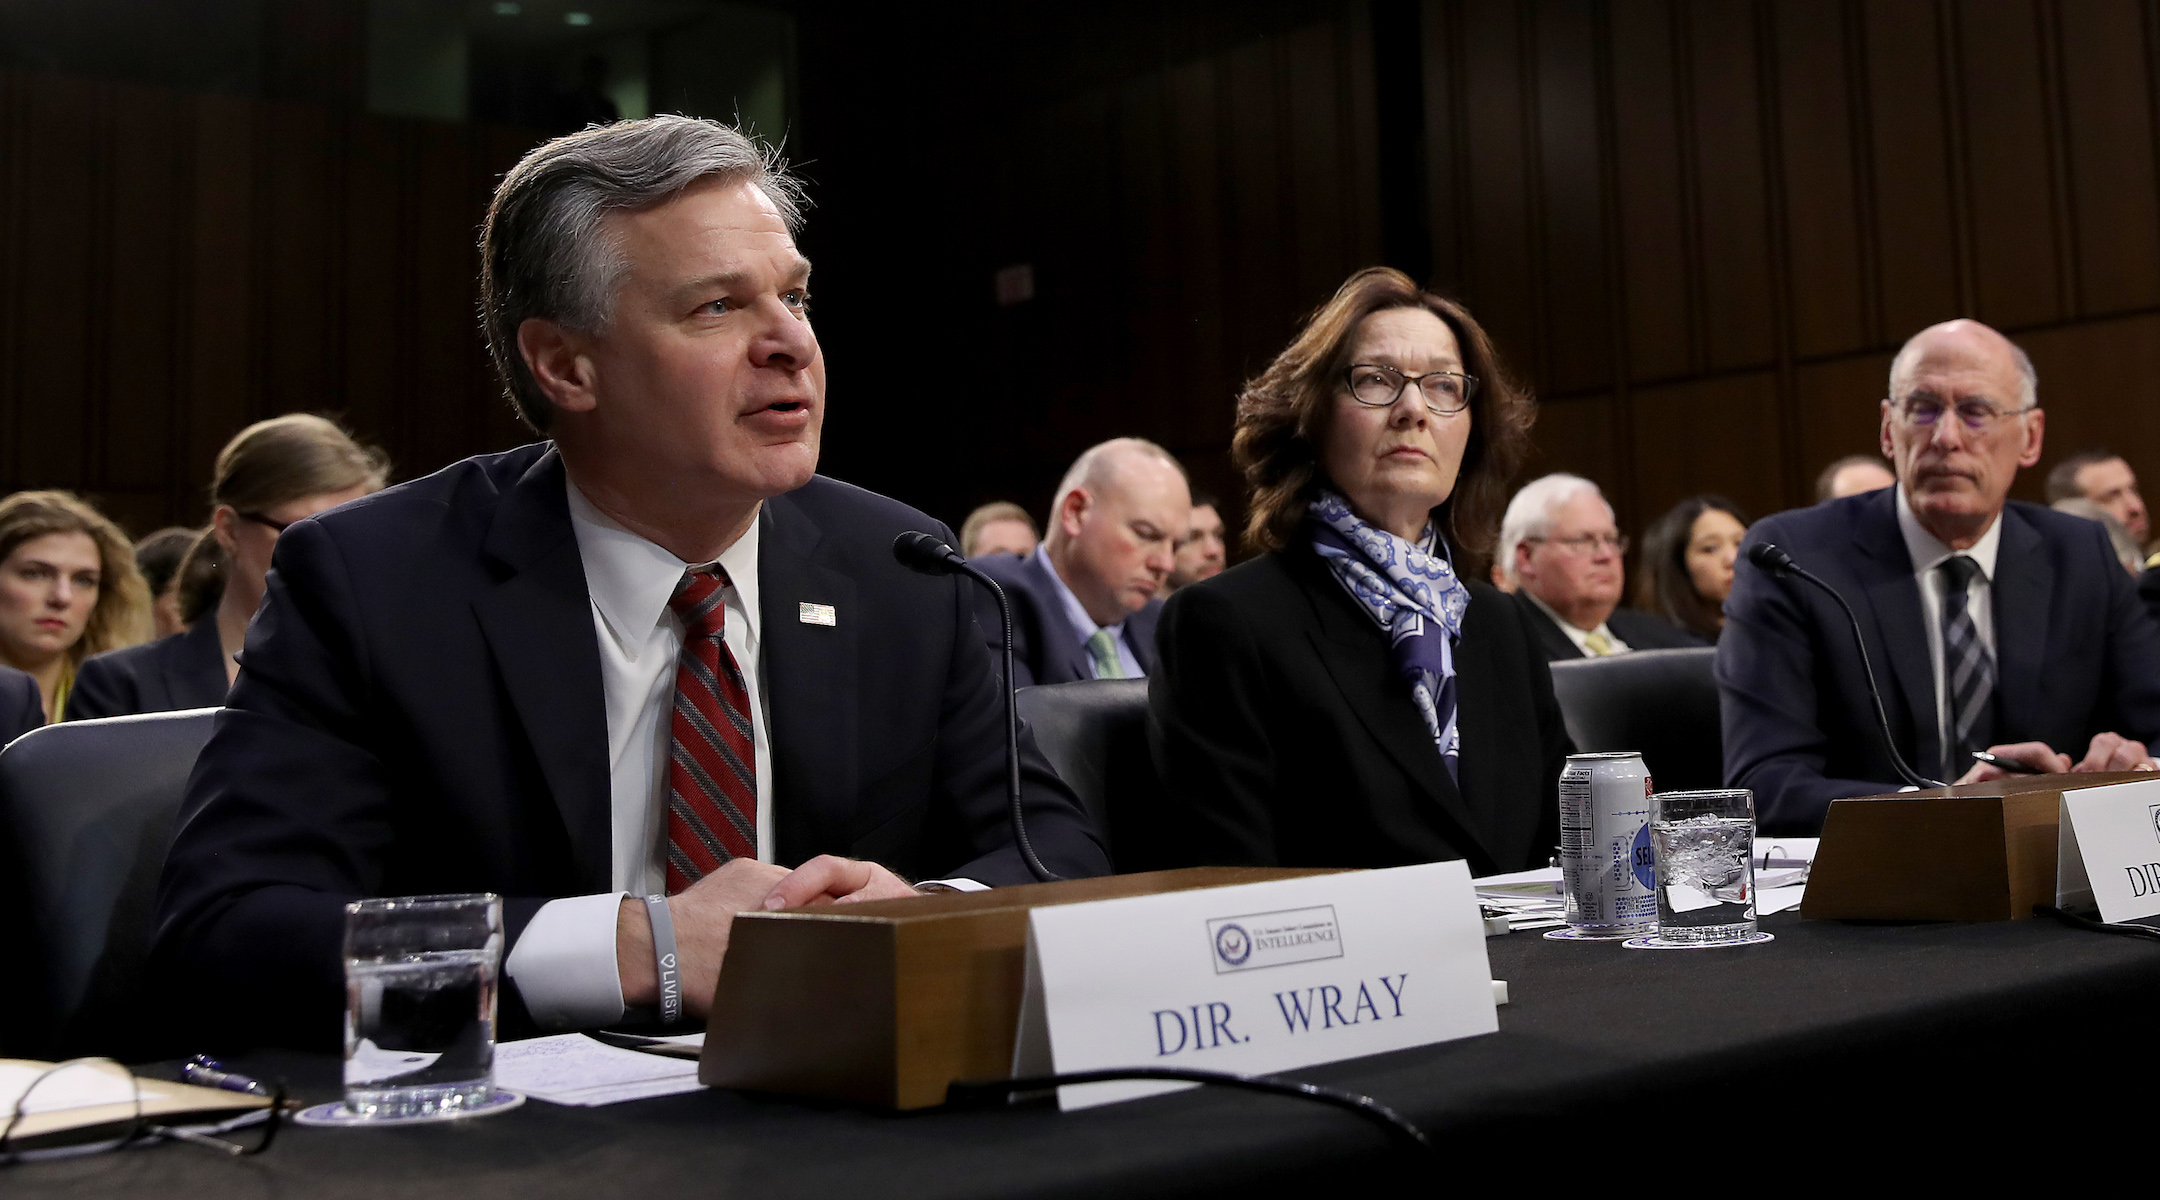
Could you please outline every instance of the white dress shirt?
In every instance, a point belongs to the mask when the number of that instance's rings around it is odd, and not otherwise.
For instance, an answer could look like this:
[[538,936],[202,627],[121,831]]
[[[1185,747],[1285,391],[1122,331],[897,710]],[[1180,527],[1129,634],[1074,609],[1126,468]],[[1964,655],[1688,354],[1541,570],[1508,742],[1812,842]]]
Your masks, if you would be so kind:
[[[1109,634],[1125,678],[1143,678],[1145,673],[1134,652],[1124,637],[1124,621],[1098,626],[1062,578],[1055,564],[1046,550],[1038,551],[1045,556],[1044,565],[1062,602],[1067,615],[1077,629],[1083,631],[1083,647],[1087,636],[1098,630]],[[1090,652],[1091,670],[1095,670],[1092,653]]]
[[1563,617],[1534,594],[1524,588],[1524,594],[1556,624],[1585,657],[1601,657],[1588,646],[1588,639],[1594,635],[1602,635],[1611,644],[1606,656],[1632,651],[1632,647],[1610,630],[1607,622],[1600,622],[1596,628],[1589,630],[1581,629]]
[[[1921,526],[1901,485],[1896,488],[1896,509],[1900,530],[1913,565],[1921,599],[1938,723],[1938,745],[1952,746],[1952,721],[1947,702],[1942,621],[1945,609],[1944,578],[1936,568],[1959,552],[1971,558],[1980,569],[1968,585],[1967,609],[1974,621],[1978,638],[1991,657],[1996,657],[1996,635],[1993,625],[1991,586],[1997,563],[2002,521],[1999,512],[1976,543],[1966,551],[1954,551]],[[1951,779],[1963,773],[1964,764],[1953,762]]]
[[[535,1021],[543,1028],[579,1028],[615,1023],[625,1014],[614,942],[621,896],[664,892],[664,861],[672,705],[683,627],[667,602],[691,565],[610,519],[587,501],[572,483],[567,488],[571,519],[584,571],[598,643],[607,724],[613,844],[611,893],[553,900],[542,907],[516,942],[504,967]],[[774,851],[770,751],[759,625],[759,522],[753,521],[746,533],[715,560],[732,582],[723,592],[725,644],[741,669],[750,702],[757,795],[757,857],[771,862]]]

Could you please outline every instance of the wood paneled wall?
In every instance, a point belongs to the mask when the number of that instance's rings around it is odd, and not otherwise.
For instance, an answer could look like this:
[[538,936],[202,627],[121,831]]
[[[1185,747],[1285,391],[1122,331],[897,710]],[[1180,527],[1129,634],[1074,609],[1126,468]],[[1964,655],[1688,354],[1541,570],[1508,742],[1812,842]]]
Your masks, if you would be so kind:
[[1938,320],[1970,315],[2012,334],[2035,358],[2050,419],[2047,461],[2021,478],[2021,492],[2036,497],[2045,466],[2089,442],[2107,442],[2160,484],[2160,378],[2150,346],[2160,327],[2160,181],[2155,174],[2155,5],[2140,0],[1429,0],[1423,5],[1431,227],[1437,281],[1469,300],[1544,396],[1538,468],[1572,468],[1602,482],[1637,527],[1693,491],[1720,490],[1759,514],[1807,501],[1815,472],[1834,456],[1872,449],[1889,356],[1906,336]]
[[[1687,493],[1720,490],[1758,513],[1804,502],[1821,463],[1874,445],[1875,407],[1896,344],[1927,323],[1968,314],[2011,332],[2038,362],[2049,419],[2048,460],[2105,441],[2160,482],[2160,0],[1349,0],[1279,5],[1269,23],[1178,42],[1179,18],[1150,9],[1156,58],[1126,45],[1113,72],[1068,70],[1095,51],[1033,40],[1051,60],[1034,76],[968,68],[999,47],[948,41],[936,22],[825,17],[804,22],[804,149],[815,202],[804,246],[819,263],[819,324],[834,376],[828,469],[957,521],[975,502],[1011,497],[1040,513],[1061,470],[1084,445],[1122,433],[1155,437],[1183,455],[1201,485],[1235,493],[1227,452],[1235,392],[1351,270],[1392,258],[1466,300],[1545,401],[1532,470],[1575,469],[1603,483],[1634,530]],[[342,105],[190,95],[44,75],[0,75],[0,488],[61,484],[97,494],[134,528],[201,518],[201,488],[216,447],[246,420],[295,408],[336,411],[395,454],[402,478],[523,438],[491,382],[473,318],[474,227],[493,181],[535,134],[365,117]],[[993,302],[992,273],[1031,263],[1036,296],[1010,308]]]
[[[1758,515],[1810,501],[1814,474],[1833,457],[1872,449],[1888,361],[1902,339],[1933,322],[1970,315],[2011,333],[2036,359],[2050,421],[2047,459],[2020,479],[2020,494],[2037,499],[2045,467],[2077,448],[2104,441],[2160,486],[2160,181],[2155,171],[2160,5],[2150,0],[1413,0],[1421,114],[1375,113],[1374,27],[1395,9],[1378,0],[1291,33],[1169,67],[1015,118],[995,196],[1005,261],[1036,261],[1039,299],[996,316],[1049,411],[1029,403],[1011,430],[1012,457],[980,482],[1052,479],[1065,457],[1097,437],[1129,431],[1163,438],[1210,484],[1225,484],[1232,394],[1346,274],[1381,257],[1428,258],[1434,285],[1467,301],[1545,402],[1530,474],[1573,469],[1604,484],[1631,529],[1693,492],[1722,491]],[[1423,229],[1382,228],[1402,208],[1378,165],[1415,162]],[[1381,145],[1376,130],[1406,128],[1418,139]],[[1401,69],[1383,29],[1381,58]]]
[[87,493],[133,532],[205,520],[204,490],[217,449],[247,422],[296,409],[334,414],[391,453],[400,479],[470,454],[527,440],[492,384],[475,318],[476,228],[495,178],[538,138],[528,132],[371,117],[319,104],[203,95],[49,74],[0,72],[0,491],[61,486]]

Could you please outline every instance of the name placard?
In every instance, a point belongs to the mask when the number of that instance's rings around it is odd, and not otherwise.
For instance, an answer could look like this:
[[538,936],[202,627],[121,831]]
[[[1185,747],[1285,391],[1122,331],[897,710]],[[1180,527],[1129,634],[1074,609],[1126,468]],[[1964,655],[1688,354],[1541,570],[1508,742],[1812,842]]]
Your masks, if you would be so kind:
[[2075,911],[2097,908],[2103,921],[2122,922],[2160,914],[2160,778],[2062,792],[2058,846],[2057,907]]
[[[1494,1032],[1498,1022],[1482,923],[1466,866],[1459,861],[1038,908],[1030,913],[1025,987],[1013,1066],[1018,1076],[1130,1067],[1176,1067],[1242,1073],[1265,1073]],[[1069,1110],[1178,1090],[1187,1083],[1115,1082],[1060,1088],[1060,1107]]]

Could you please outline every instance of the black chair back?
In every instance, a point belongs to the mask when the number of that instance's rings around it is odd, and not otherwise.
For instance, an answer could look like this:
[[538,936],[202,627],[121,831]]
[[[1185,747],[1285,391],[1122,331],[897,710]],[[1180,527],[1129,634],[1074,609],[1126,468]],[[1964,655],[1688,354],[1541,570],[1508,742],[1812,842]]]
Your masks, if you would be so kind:
[[210,733],[217,708],[61,723],[36,729],[8,744],[0,754],[0,911],[14,980],[0,1015],[0,1054],[56,1060],[85,1053],[135,1058],[152,1051],[159,1001],[141,988],[158,884],[190,771]]
[[1723,785],[1722,739],[1718,695],[1713,675],[1715,647],[1635,651],[1610,657],[1560,661],[1552,664],[1553,687],[1570,734],[1580,752],[1640,751],[1658,791],[1716,788]]
[[1037,745],[1078,798],[1108,842],[1115,869],[1125,873],[1191,864],[1178,860],[1161,784],[1154,768],[1147,735],[1147,682],[1144,678],[1080,681],[1020,688],[1016,694],[1020,716],[1031,726]]

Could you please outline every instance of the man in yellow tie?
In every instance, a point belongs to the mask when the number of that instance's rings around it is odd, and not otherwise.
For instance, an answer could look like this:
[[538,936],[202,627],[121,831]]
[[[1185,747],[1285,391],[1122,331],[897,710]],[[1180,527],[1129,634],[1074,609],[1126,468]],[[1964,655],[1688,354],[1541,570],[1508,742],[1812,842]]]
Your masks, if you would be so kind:
[[1504,518],[1496,561],[1513,584],[1516,601],[1537,618],[1531,624],[1549,661],[1608,656],[1639,649],[1699,646],[1705,643],[1653,614],[1618,608],[1625,581],[1624,558],[1629,542],[1619,531],[1612,509],[1593,482],[1571,474],[1552,474],[1526,485],[1512,500]]

